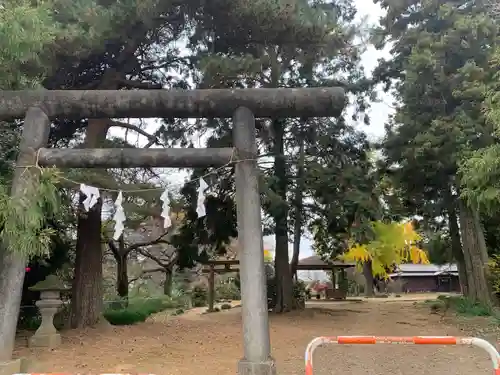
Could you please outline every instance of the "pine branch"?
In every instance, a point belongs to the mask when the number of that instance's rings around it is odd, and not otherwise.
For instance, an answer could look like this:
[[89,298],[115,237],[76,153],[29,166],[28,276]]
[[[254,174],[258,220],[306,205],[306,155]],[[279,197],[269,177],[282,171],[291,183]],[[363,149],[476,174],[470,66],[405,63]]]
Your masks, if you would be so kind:
[[162,144],[158,138],[154,135],[150,134],[142,129],[136,125],[123,122],[119,121],[110,121],[109,123],[110,127],[119,127],[134,131],[139,134],[142,135],[148,139],[153,144],[155,144],[162,145]]

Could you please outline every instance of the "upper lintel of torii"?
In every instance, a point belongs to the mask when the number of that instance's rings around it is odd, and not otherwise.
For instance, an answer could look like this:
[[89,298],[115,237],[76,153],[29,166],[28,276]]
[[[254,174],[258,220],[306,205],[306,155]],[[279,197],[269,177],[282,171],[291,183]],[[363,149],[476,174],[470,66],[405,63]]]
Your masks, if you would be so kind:
[[264,88],[240,89],[169,90],[39,90],[1,91],[0,96],[0,120],[8,120],[24,118],[29,107],[40,107],[49,118],[65,118],[69,119],[94,118],[231,118],[238,107],[246,107],[257,117],[338,117],[346,105],[344,89],[339,87],[317,87],[315,88]]

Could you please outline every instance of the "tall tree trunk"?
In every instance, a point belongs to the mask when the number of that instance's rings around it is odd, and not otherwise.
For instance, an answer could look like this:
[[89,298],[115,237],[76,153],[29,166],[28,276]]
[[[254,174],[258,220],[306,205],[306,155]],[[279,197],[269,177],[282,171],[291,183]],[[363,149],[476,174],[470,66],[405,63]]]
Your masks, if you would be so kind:
[[293,249],[292,257],[290,265],[292,276],[296,274],[300,251],[301,238],[303,233],[302,229],[303,219],[303,198],[305,187],[305,180],[304,176],[305,172],[305,141],[303,135],[300,139],[299,150],[299,157],[296,184],[296,188],[294,200],[294,216]]
[[488,267],[487,263],[488,259],[484,237],[477,210],[471,208],[461,199],[459,199],[460,225],[464,257],[466,265],[468,285],[468,296],[474,301],[479,302],[488,307],[493,307],[493,300],[490,286],[488,280]]
[[121,255],[117,260],[117,277],[116,288],[118,296],[119,296],[125,300],[127,300],[129,291],[128,272],[127,255]]
[[[76,253],[71,305],[71,327],[78,328],[95,325],[100,321],[103,304],[103,290],[102,281],[103,277],[102,266],[103,253],[101,239],[101,219],[102,199],[88,212],[84,212],[81,208],[81,203],[86,198],[80,193],[80,212],[78,217]],[[107,120],[91,119],[87,128],[85,145],[88,149],[98,147],[106,139],[107,129]]]
[[372,270],[372,262],[370,261],[366,261],[368,262],[363,263],[363,273],[365,280],[365,288],[364,292],[366,297],[373,297],[374,295],[374,291],[375,281]]
[[[78,328],[95,325],[99,322],[101,316],[103,304],[103,292],[102,281],[103,277],[102,266],[102,261],[103,253],[100,235],[101,227],[101,204],[99,201],[88,213],[84,212],[79,213],[77,229],[78,233],[84,233],[87,235],[79,235],[77,239],[76,248],[76,254],[74,276],[72,291],[71,318],[71,327]],[[80,203],[84,201],[84,197],[80,197]],[[99,236],[94,235],[97,232]]]
[[467,269],[466,265],[460,237],[460,229],[459,229],[455,203],[451,199],[448,205],[448,214],[449,228],[451,240],[451,245],[452,253],[453,257],[456,261],[459,274],[459,280],[461,288],[463,295],[468,296],[468,290]]
[[118,241],[119,246],[116,252],[114,250],[113,253],[114,257],[117,264],[117,279],[116,286],[117,294],[128,304],[129,285],[128,272],[128,256],[129,252],[125,248],[125,242],[122,234]]
[[121,305],[124,301],[126,306],[128,303],[129,282],[128,275],[128,257],[129,251],[125,247],[125,243],[122,235],[118,241],[120,247],[117,248],[113,240],[108,241],[109,248],[112,252],[116,263],[116,291],[118,295],[122,298]]
[[165,268],[165,278],[163,288],[164,295],[169,296],[171,296],[172,292],[173,278],[173,272],[172,270],[167,268],[166,270]]
[[273,210],[273,217],[275,224],[275,267],[276,289],[276,301],[275,312],[287,312],[291,310],[293,306],[293,280],[290,272],[288,248],[288,218],[287,189],[287,176],[286,163],[284,155],[284,137],[285,125],[283,121],[276,118],[273,122],[274,143],[273,152],[275,156],[274,165],[275,181],[273,185],[275,193],[280,200],[275,206]]
[[474,274],[470,251],[470,245],[466,230],[470,230],[471,223],[467,224],[468,221],[470,221],[466,213],[464,213],[465,208],[464,207],[465,204],[459,199],[459,216],[460,228],[459,228],[461,236],[462,252],[464,256],[464,262],[466,274],[467,284],[467,297],[473,299],[477,299],[477,292],[476,279],[474,278]]

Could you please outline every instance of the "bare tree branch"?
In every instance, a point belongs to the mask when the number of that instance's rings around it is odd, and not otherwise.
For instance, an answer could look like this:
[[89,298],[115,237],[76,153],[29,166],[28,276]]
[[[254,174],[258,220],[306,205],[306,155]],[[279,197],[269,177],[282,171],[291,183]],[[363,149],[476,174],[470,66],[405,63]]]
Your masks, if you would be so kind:
[[500,2],[497,0],[486,0],[486,2],[485,2],[491,16],[499,20],[500,20]]
[[161,272],[165,272],[165,269],[162,267],[158,267],[158,268],[143,270],[137,277],[130,279],[129,280],[129,284],[140,279],[141,278],[145,275],[150,273]]
[[167,235],[172,233],[174,231],[166,231],[154,240],[145,242],[135,243],[127,247],[127,252],[128,252],[140,249],[140,248],[157,244],[168,244],[169,242],[165,238]]
[[141,135],[142,135],[148,139],[151,144],[151,145],[156,144],[162,145],[159,139],[154,135],[150,134],[136,125],[119,121],[109,121],[109,123],[108,123],[110,127],[119,127],[134,131]]
[[110,238],[107,242],[107,245],[115,257],[125,256],[129,254],[129,253],[133,251],[137,251],[143,247],[159,244],[168,244],[168,240],[164,238],[169,234],[171,234],[174,232],[171,230],[167,230],[156,238],[150,241],[141,242],[135,243],[126,247],[122,249],[117,248],[114,240]]
[[122,78],[121,77],[118,81],[118,83],[122,86],[131,89],[142,89],[147,90],[158,89],[162,89],[162,85],[160,84],[156,84],[152,83],[135,81]]
[[178,57],[174,58],[170,57],[160,63],[154,64],[146,65],[141,68],[141,72],[144,72],[150,70],[157,70],[164,69],[169,67],[175,63],[182,63],[187,64],[189,63],[188,59],[182,57]]
[[167,267],[166,266],[166,263],[165,263],[158,257],[152,254],[148,251],[142,248],[138,248],[136,251],[140,254],[152,260],[162,267],[163,268]]
[[107,243],[109,248],[110,249],[112,253],[115,258],[119,258],[120,256],[119,250],[118,249],[115,244],[113,240],[109,240]]

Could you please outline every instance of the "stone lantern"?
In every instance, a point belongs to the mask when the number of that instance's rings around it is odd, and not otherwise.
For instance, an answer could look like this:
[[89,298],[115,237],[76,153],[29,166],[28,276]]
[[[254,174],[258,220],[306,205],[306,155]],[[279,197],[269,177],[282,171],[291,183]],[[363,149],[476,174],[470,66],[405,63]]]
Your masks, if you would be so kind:
[[49,275],[42,281],[29,288],[32,291],[36,291],[40,292],[40,300],[35,303],[38,308],[42,319],[41,324],[29,341],[30,347],[44,347],[53,349],[61,344],[61,337],[54,325],[53,320],[55,315],[62,305],[61,292],[69,290],[57,276],[53,275]]

